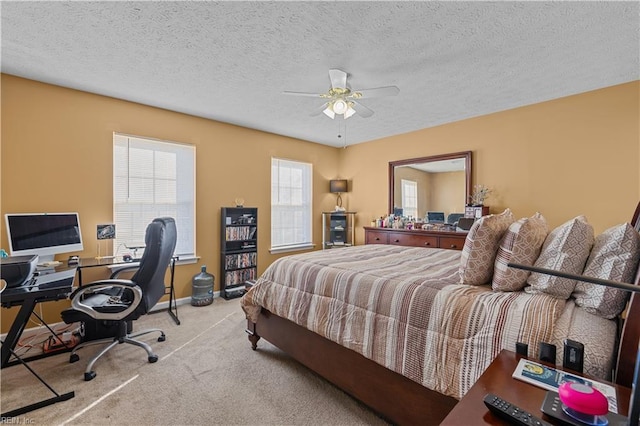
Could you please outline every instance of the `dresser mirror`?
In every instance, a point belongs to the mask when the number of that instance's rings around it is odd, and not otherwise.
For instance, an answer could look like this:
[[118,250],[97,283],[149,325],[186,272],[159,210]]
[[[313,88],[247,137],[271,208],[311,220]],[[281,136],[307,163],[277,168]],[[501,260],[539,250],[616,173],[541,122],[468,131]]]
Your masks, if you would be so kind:
[[448,217],[452,214],[464,214],[466,204],[469,199],[471,188],[471,151],[466,151],[433,156],[401,160],[389,162],[389,212],[396,215],[409,216],[426,221],[429,215],[432,223],[454,222],[455,216]]

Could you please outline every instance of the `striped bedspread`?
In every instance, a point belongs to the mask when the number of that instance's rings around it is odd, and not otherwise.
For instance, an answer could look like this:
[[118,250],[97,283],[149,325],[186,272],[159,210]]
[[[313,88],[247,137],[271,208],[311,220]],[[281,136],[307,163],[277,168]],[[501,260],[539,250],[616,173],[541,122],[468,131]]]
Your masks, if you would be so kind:
[[[257,281],[255,286],[240,300],[249,320],[256,321],[262,307],[364,356],[433,390],[457,398],[464,395],[502,348],[513,349],[518,341],[528,343],[530,348],[537,348],[540,341],[551,342],[568,335],[554,336],[554,326],[570,303],[541,294],[493,292],[489,286],[468,286],[458,284],[460,251],[383,245],[363,245],[288,256],[275,261]],[[567,334],[571,324],[568,318],[562,332]]]

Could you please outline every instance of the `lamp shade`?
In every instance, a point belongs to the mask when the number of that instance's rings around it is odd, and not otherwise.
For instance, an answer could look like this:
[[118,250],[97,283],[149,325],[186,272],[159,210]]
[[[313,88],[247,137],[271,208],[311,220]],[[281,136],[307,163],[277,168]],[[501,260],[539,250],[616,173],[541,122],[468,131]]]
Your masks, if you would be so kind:
[[347,180],[338,179],[336,180],[330,180],[330,192],[333,193],[343,193],[348,192],[347,184]]

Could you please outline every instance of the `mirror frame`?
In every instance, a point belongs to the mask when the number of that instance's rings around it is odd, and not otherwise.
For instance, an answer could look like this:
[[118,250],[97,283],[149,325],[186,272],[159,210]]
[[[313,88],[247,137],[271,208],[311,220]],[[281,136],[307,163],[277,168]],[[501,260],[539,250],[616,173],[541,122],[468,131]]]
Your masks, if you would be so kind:
[[388,210],[389,214],[393,214],[394,200],[394,192],[395,166],[403,166],[416,163],[423,163],[440,161],[444,160],[459,159],[461,158],[465,160],[465,171],[466,175],[465,180],[465,185],[466,183],[464,205],[467,205],[471,194],[472,160],[472,151],[464,151],[462,152],[452,153],[423,157],[400,160],[389,162],[389,199]]

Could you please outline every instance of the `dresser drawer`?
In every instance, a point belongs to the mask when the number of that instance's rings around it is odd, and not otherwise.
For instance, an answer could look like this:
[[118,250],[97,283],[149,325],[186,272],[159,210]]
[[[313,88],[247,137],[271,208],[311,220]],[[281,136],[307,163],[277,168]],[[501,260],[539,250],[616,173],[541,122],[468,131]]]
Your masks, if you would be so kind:
[[371,231],[367,230],[365,233],[365,244],[388,244],[388,233],[381,231]]
[[416,247],[423,247],[434,248],[438,247],[438,241],[437,237],[432,236],[420,235],[405,233],[389,233],[389,244]]
[[439,242],[439,247],[442,248],[447,249],[462,250],[465,242],[465,238],[455,237],[440,237]]

